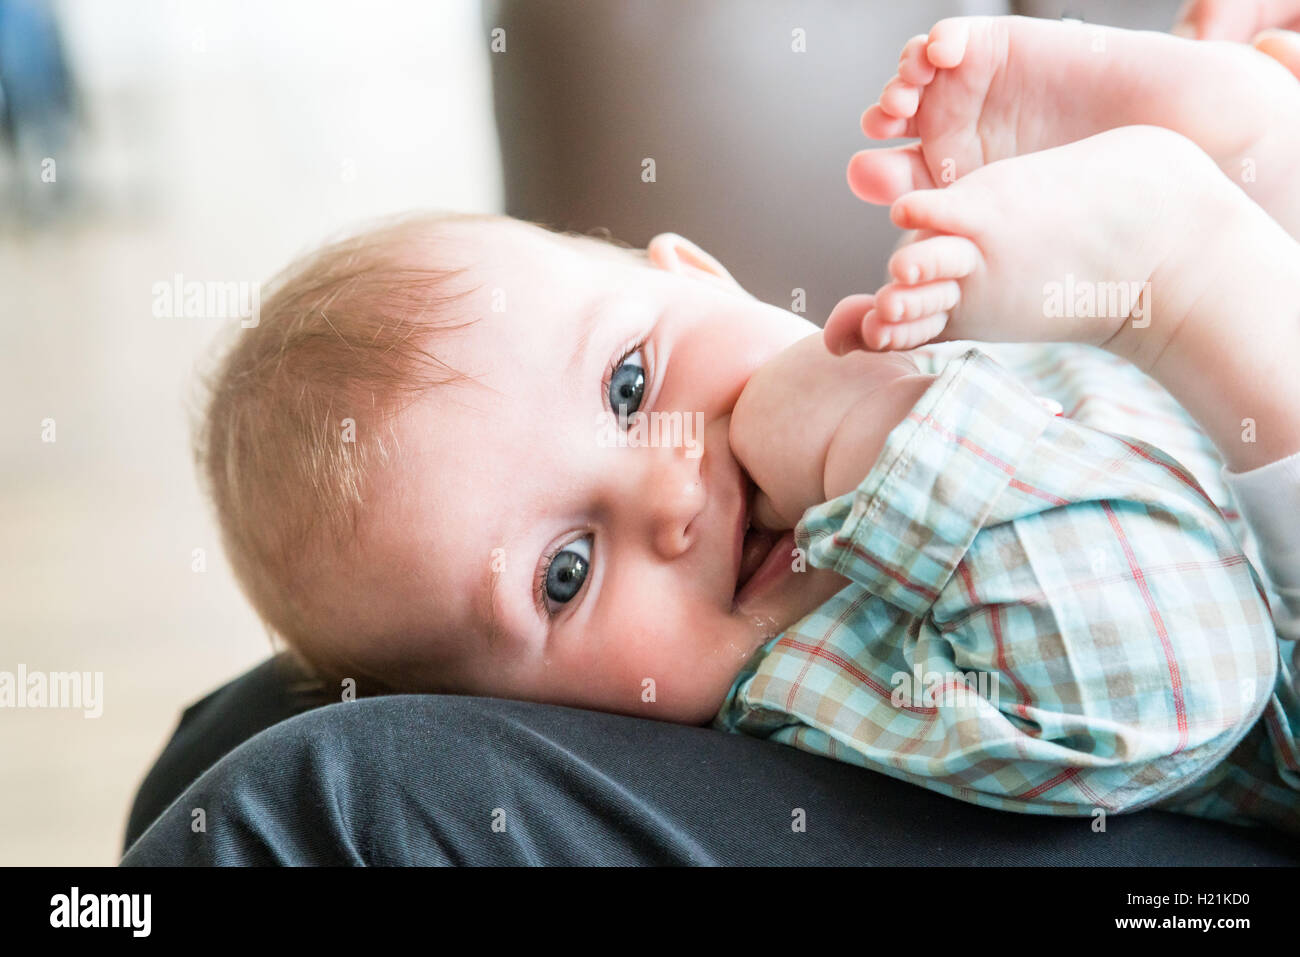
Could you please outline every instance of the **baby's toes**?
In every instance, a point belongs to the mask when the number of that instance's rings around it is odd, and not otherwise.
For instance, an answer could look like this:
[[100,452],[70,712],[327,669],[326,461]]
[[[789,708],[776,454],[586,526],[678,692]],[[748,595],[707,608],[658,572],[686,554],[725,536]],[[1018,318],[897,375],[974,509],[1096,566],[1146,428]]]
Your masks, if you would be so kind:
[[878,311],[873,308],[861,320],[860,340],[867,349],[875,351],[906,350],[915,348],[932,340],[943,332],[948,322],[947,312],[931,315],[912,322],[896,323],[884,321]]
[[892,339],[896,326],[892,324],[884,323],[873,307],[863,318],[861,322],[860,340],[868,350],[882,351],[892,348]]
[[908,244],[895,252],[889,262],[889,272],[898,282],[909,285],[915,285],[940,279],[958,279],[970,275],[978,265],[980,258],[979,248],[965,237],[944,235],[933,237]]
[[965,180],[959,180],[949,187],[941,189],[920,189],[900,197],[891,204],[891,220],[902,229],[927,230],[961,236],[975,235],[983,225],[998,221],[999,214],[995,198],[987,188],[974,188]]
[[926,51],[929,40],[928,35],[923,34],[911,38],[905,46],[899,60],[898,74],[904,81],[919,86],[924,86],[932,81],[936,73],[936,68],[927,60]]
[[960,299],[960,289],[956,280],[941,280],[916,286],[893,284],[886,285],[877,293],[874,308],[880,318],[885,321],[897,323],[918,320],[954,308]]
[[959,17],[942,20],[933,27],[929,35],[926,51],[928,62],[937,68],[946,69],[956,68],[962,61],[966,52],[970,24],[968,19]]
[[861,129],[866,136],[872,139],[883,140],[915,136],[915,120],[910,117],[897,117],[888,112],[877,102],[866,110],[861,119]]
[[888,206],[901,196],[918,189],[927,189],[934,185],[918,144],[906,146],[869,149],[860,151],[851,158],[847,171],[847,178],[851,191],[862,200]]
[[947,312],[941,312],[916,321],[890,326],[889,348],[895,350],[907,350],[919,347],[933,340],[943,332],[947,325],[949,317]]
[[895,117],[905,118],[913,116],[916,112],[919,104],[920,88],[895,75],[884,87],[879,98],[879,104],[886,113]]

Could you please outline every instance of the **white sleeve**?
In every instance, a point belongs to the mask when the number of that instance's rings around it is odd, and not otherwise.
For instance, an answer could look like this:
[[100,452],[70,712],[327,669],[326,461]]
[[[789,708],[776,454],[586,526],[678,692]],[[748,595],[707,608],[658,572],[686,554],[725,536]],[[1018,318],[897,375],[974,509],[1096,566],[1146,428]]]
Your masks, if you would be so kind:
[[1224,468],[1222,475],[1240,506],[1242,515],[1258,542],[1263,574],[1281,600],[1281,606],[1273,609],[1276,628],[1280,637],[1295,640],[1300,639],[1300,451],[1290,456],[1243,473],[1233,473]]

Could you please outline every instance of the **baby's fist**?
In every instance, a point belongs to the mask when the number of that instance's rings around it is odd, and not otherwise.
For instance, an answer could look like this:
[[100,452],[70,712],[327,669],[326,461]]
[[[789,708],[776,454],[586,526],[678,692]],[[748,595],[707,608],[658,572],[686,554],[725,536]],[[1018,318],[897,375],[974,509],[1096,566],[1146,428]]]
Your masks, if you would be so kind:
[[[762,365],[751,377],[733,408],[729,435],[732,452],[758,487],[752,519],[757,526],[772,530],[793,529],[807,509],[827,501],[827,458],[837,431],[853,409],[857,432],[861,431],[865,414],[868,432],[875,428],[877,417],[871,414],[881,389],[903,376],[915,376],[915,365],[903,355],[855,352],[843,357],[832,356],[818,333],[800,340]],[[875,442],[857,439],[867,459],[860,478],[864,477],[879,448],[867,449]],[[879,420],[879,446],[894,423],[881,416]]]

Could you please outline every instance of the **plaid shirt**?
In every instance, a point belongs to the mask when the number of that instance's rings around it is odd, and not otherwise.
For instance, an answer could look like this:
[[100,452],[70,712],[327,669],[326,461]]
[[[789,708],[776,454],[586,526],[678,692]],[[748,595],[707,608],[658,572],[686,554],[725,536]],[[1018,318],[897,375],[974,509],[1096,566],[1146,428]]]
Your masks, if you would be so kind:
[[[943,370],[910,413],[890,434],[880,457],[857,489],[805,512],[794,533],[808,563],[841,573],[853,583],[760,649],[739,675],[714,722],[717,728],[765,737],[862,766],[977,804],[1028,813],[1088,816],[1152,806],[1243,823],[1266,821],[1300,833],[1300,708],[1287,660],[1296,650],[1278,638],[1270,617],[1267,591],[1242,549],[1254,547],[1221,478],[1214,447],[1167,392],[1132,365],[1086,346],[981,346],[962,342],[913,352],[923,371]],[[1062,403],[1063,416],[1045,410],[1035,393]]]

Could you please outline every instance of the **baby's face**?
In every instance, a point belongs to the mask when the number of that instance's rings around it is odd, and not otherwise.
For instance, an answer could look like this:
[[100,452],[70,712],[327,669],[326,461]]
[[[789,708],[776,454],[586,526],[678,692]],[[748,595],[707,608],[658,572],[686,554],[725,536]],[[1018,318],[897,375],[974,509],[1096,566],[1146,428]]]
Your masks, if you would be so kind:
[[[470,268],[466,278],[479,288],[461,306],[479,321],[431,338],[428,350],[473,380],[433,388],[401,415],[394,428],[402,450],[399,466],[381,475],[362,543],[363,568],[350,579],[348,604],[361,609],[385,659],[410,663],[404,674],[439,676],[461,691],[697,723],[711,719],[742,664],[763,641],[799,620],[846,584],[839,576],[815,569],[785,576],[735,608],[741,539],[751,486],[728,446],[729,415],[749,376],[772,355],[819,329],[802,318],[750,298],[706,258],[702,270],[675,255],[680,238],[661,236],[650,246],[650,262],[517,224],[460,224],[449,230],[448,254]],[[646,446],[617,440],[636,423],[612,414],[618,405],[630,413],[678,413],[677,442]]]

